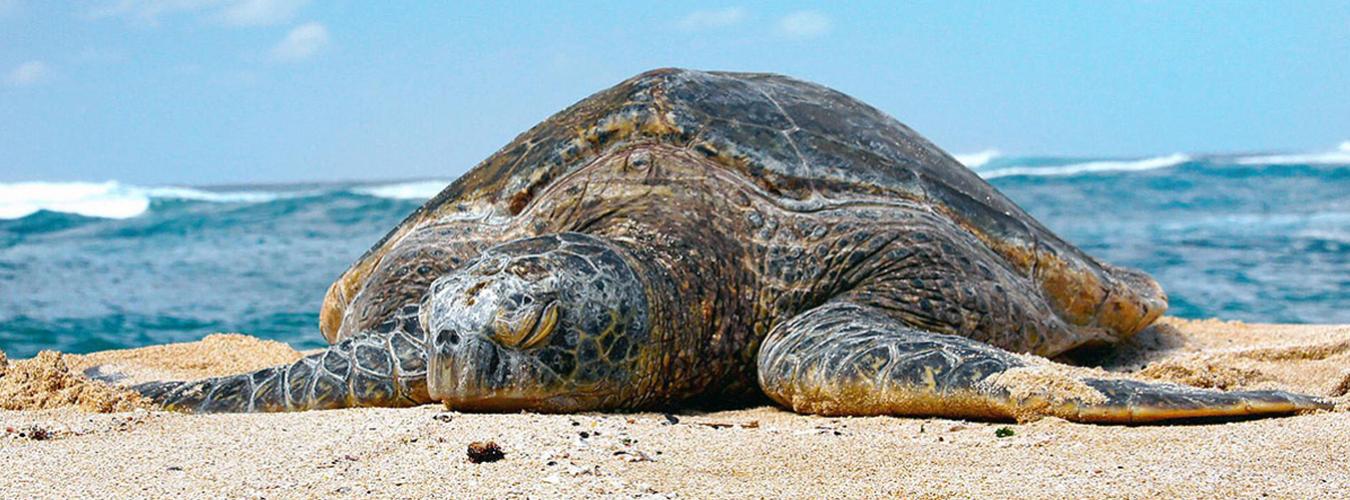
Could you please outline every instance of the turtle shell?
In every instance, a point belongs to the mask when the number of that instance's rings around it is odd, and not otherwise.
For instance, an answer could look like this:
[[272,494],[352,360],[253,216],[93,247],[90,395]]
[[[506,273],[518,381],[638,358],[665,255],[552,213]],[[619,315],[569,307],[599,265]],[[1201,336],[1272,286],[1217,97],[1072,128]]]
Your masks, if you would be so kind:
[[1114,287],[1112,273],[1083,252],[1059,239],[1006,197],[938,147],[887,114],[839,92],[823,86],[775,74],[715,72],[661,68],[638,75],[577,103],[530,129],[466,173],[402,222],[362,259],[381,253],[385,242],[425,222],[474,206],[504,217],[518,214],[553,180],[583,166],[597,156],[639,142],[659,141],[696,150],[712,160],[709,164],[739,172],[768,195],[781,198],[785,206],[809,207],[857,201],[885,202],[901,199],[927,206],[974,233],[1024,275],[1039,279],[1067,318],[1078,325],[1092,323]]

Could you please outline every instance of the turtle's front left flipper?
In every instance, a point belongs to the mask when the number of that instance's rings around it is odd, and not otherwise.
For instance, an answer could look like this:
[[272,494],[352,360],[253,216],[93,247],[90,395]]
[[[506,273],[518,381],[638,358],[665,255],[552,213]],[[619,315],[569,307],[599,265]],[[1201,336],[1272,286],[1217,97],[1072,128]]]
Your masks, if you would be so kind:
[[1019,356],[967,338],[929,332],[905,324],[873,308],[844,302],[832,302],[812,309],[775,328],[761,346],[758,363],[759,383],[769,397],[798,412],[840,415],[889,415],[934,416],[1002,420],[1027,420],[1046,415],[1081,422],[1106,423],[1142,423],[1205,417],[1231,418],[1285,414],[1331,407],[1328,403],[1306,396],[1279,391],[1217,391],[1170,384],[1084,377],[1073,368],[1030,357]]
[[403,407],[431,402],[426,389],[426,352],[421,336],[394,329],[358,335],[333,345],[321,353],[312,354],[292,363],[243,374],[185,382],[155,382],[135,386],[136,390],[168,409],[192,412],[272,412],[353,407]]

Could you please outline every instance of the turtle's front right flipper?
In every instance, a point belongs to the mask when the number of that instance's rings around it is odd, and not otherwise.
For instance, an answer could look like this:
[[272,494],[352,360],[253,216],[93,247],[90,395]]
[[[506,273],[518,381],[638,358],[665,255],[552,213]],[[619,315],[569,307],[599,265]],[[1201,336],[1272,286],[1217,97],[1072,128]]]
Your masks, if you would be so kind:
[[1330,408],[1330,404],[1311,397],[1279,391],[1218,391],[1171,384],[1095,378],[1071,367],[1016,355],[964,337],[933,333],[909,326],[871,307],[840,301],[819,306],[775,328],[761,346],[758,363],[760,384],[769,397],[798,412],[840,415],[889,415],[934,416],[1004,420],[1028,420],[1043,416],[1055,416],[1078,422],[1130,424],[1201,418],[1234,418],[1275,415]]
[[243,374],[185,382],[154,382],[135,386],[137,391],[168,409],[191,412],[272,412],[353,407],[394,407],[411,406],[430,402],[426,387],[426,353],[422,338],[397,329],[358,335],[333,345],[321,353],[312,354],[292,363]]

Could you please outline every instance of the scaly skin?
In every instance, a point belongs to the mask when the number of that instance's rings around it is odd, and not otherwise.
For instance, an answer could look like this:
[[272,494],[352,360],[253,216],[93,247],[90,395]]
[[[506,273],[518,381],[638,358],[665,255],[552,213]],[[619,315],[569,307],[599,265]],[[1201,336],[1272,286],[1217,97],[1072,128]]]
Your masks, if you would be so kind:
[[435,400],[463,410],[569,411],[666,407],[697,401],[739,401],[759,393],[798,411],[838,414],[912,414],[996,418],[1054,415],[1090,422],[1141,422],[1193,417],[1283,413],[1326,407],[1322,401],[1275,391],[1231,393],[1071,376],[1063,381],[1078,392],[1009,384],[1030,365],[1014,353],[1054,356],[1084,345],[1110,343],[1134,334],[1164,312],[1167,297],[1144,273],[1104,265],[1059,239],[989,186],[910,130],[872,108],[823,87],[774,76],[661,70],[636,77],[579,103],[520,136],[411,215],[334,283],[325,300],[320,329],[335,347],[299,363],[235,377],[145,386],[144,392],[172,407],[201,411],[270,411],[369,405],[396,406]]
[[343,340],[323,352],[307,356],[293,363],[248,373],[189,382],[163,382],[140,385],[136,389],[172,410],[203,412],[268,412],[365,406],[394,407],[412,406],[432,402],[427,393],[425,335],[422,330],[416,305],[409,305],[395,312],[393,316],[370,332]]

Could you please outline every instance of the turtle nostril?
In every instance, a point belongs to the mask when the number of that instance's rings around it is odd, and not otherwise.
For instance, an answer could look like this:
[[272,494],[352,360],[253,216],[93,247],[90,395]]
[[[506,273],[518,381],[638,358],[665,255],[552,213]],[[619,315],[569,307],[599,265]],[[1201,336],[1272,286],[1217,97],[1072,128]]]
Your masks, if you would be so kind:
[[453,346],[458,344],[460,340],[458,333],[451,329],[447,328],[439,331],[436,338],[436,343],[439,345],[448,345]]

